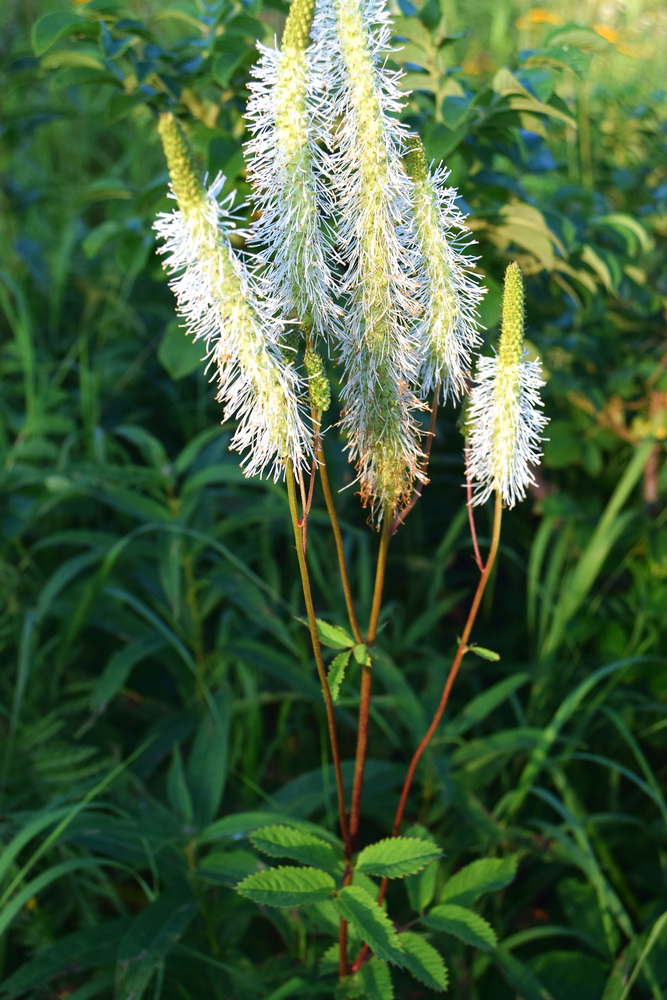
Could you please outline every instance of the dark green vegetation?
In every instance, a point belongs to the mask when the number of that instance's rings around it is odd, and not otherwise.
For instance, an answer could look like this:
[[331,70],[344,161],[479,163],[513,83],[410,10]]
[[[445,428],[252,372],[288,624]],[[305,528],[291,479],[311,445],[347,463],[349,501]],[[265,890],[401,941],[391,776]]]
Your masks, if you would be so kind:
[[[166,174],[154,128],[154,111],[173,107],[187,123],[203,166],[243,192],[242,119],[254,41],[281,29],[280,5],[156,5],[92,1],[70,14],[64,4],[47,13],[16,5],[3,26],[0,413],[0,655],[0,997],[243,999],[332,996],[330,981],[318,977],[330,912],[261,908],[229,888],[256,871],[264,842],[254,832],[273,823],[314,822],[335,846],[335,806],[321,698],[310,654],[284,488],[242,478],[197,357],[173,319],[173,300],[153,252],[152,219],[165,205]],[[468,657],[442,728],[422,763],[407,816],[432,834],[444,856],[411,882],[392,885],[389,900],[395,918],[452,899],[450,875],[476,859],[518,858],[516,879],[470,905],[494,926],[500,945],[475,949],[428,919],[432,940],[445,955],[456,1000],[619,1000],[667,995],[666,797],[667,605],[665,250],[667,231],[667,107],[610,43],[589,28],[546,26],[500,71],[474,76],[466,59],[480,48],[479,35],[451,40],[434,1],[418,13],[396,23],[415,96],[405,112],[425,137],[428,155],[448,162],[472,215],[487,283],[486,325],[497,322],[500,279],[508,259],[518,259],[527,277],[528,333],[545,361],[550,429],[539,491],[505,519],[499,567],[474,638],[502,655],[499,663]],[[476,579],[463,504],[461,438],[450,410],[439,421],[430,486],[391,546],[363,817],[363,843],[388,836],[405,765],[429,720]],[[368,618],[376,539],[351,489],[339,495],[356,592]],[[318,496],[307,539],[319,612],[342,625],[346,609],[332,573],[333,550]],[[350,668],[338,707],[344,758],[353,756],[357,678]],[[399,971],[393,981],[399,998],[436,995]],[[331,451],[330,472],[338,483],[347,476],[343,456]]]

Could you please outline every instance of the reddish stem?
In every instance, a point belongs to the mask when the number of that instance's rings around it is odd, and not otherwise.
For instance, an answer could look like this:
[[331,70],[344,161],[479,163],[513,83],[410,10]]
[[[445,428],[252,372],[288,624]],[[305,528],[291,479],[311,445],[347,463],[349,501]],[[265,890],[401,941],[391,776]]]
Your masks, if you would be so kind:
[[[496,492],[492,538],[489,554],[486,562],[481,569],[481,574],[454,660],[445,682],[440,700],[432,721],[411,760],[403,786],[393,825],[392,836],[398,836],[412,782],[418,763],[437,729],[447,706],[450,694],[464,656],[469,650],[468,641],[477,616],[483,595],[492,571],[498,551],[502,511],[502,499],[499,492]],[[368,951],[368,946],[364,945],[352,968],[353,973],[359,969]],[[378,899],[378,906],[384,900],[389,880],[385,878],[381,884]]]

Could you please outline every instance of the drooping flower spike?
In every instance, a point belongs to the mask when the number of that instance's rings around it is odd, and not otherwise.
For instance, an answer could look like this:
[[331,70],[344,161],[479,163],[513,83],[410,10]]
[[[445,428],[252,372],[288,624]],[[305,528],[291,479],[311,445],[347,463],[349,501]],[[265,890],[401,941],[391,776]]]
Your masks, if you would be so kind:
[[165,243],[159,250],[166,255],[163,267],[174,276],[170,284],[176,296],[179,312],[195,340],[203,339],[218,382],[218,399],[224,406],[224,419],[237,418],[238,425],[229,447],[245,453],[242,463],[246,475],[261,474],[268,470],[275,480],[283,473],[288,457],[297,469],[306,465],[312,454],[312,436],[301,415],[304,388],[293,366],[285,360],[281,342],[282,326],[272,305],[259,297],[253,277],[230,244],[229,233],[236,227],[229,200],[220,204],[217,197],[225,179],[220,176],[207,190],[199,180],[185,136],[171,113],[160,116],[159,130],[170,173],[172,194],[179,208],[159,216],[154,228]]
[[467,412],[468,443],[468,473],[473,483],[472,504],[482,504],[496,490],[500,492],[503,502],[510,508],[525,497],[528,486],[535,483],[531,468],[537,465],[541,456],[540,443],[548,419],[541,411],[542,401],[538,392],[544,384],[539,360],[525,360],[524,335],[524,295],[522,274],[517,264],[512,262],[506,270],[503,292],[501,336],[497,356],[480,358]]
[[442,401],[457,401],[467,391],[472,365],[472,353],[481,345],[477,308],[485,292],[473,270],[475,259],[466,255],[471,239],[464,217],[456,205],[457,189],[446,186],[448,172],[443,166],[430,173],[421,140],[412,135],[406,159],[407,169],[412,181],[411,192],[416,240],[423,259],[419,266],[420,294],[423,311],[419,326],[423,360],[419,373],[419,394],[426,400],[438,385]]
[[317,6],[312,33],[328,60],[325,73],[327,91],[321,106],[322,132],[330,135],[331,154],[322,161],[339,213],[338,239],[344,275],[339,291],[346,299],[346,317],[340,340],[340,352],[344,367],[343,412],[342,425],[351,459],[356,463],[362,499],[376,510],[400,508],[409,501],[415,480],[425,478],[420,469],[420,431],[415,412],[423,407],[414,391],[421,360],[415,321],[419,307],[415,274],[417,254],[410,228],[410,183],[403,161],[406,131],[393,115],[402,107],[395,76],[384,65],[389,38],[388,15],[382,0],[322,0]]
[[253,138],[247,145],[248,177],[253,189],[250,199],[261,214],[251,230],[250,241],[268,265],[264,275],[270,289],[288,301],[293,317],[325,338],[339,322],[340,312],[333,299],[330,261],[332,256],[321,208],[328,198],[316,169],[319,134],[315,106],[321,98],[320,55],[317,46],[308,45],[315,0],[292,0],[279,50],[259,45],[260,59],[254,70],[255,80],[249,84],[250,96],[245,117]]

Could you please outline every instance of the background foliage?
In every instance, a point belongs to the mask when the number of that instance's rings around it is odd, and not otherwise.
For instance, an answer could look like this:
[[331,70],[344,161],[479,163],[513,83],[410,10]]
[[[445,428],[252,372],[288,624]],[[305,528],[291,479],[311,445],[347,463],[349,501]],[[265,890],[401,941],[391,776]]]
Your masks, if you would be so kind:
[[[166,173],[153,126],[156,111],[173,107],[187,123],[203,167],[244,193],[243,116],[255,42],[280,32],[285,8],[276,0],[210,4],[92,0],[73,9],[61,2],[9,4],[2,30],[0,514],[0,733],[0,997],[239,998],[332,995],[319,973],[321,937],[291,912],[259,908],[229,889],[259,866],[249,833],[277,818],[335,826],[320,695],[312,669],[282,487],[242,479],[194,350],[178,328],[150,234],[153,218],[165,205]],[[408,885],[416,910],[444,898],[447,877],[475,858],[518,854],[519,874],[508,888],[476,904],[497,929],[500,946],[480,951],[433,930],[447,956],[452,997],[580,1000],[662,997],[667,985],[665,818],[667,534],[665,530],[667,118],[661,75],[667,44],[665,14],[657,4],[521,6],[402,0],[395,25],[411,96],[404,114],[423,134],[429,156],[446,161],[471,215],[487,284],[484,323],[493,332],[504,264],[517,258],[527,276],[528,331],[548,370],[547,405],[552,421],[538,490],[506,520],[499,572],[476,638],[502,654],[499,664],[469,658],[411,804],[411,819],[424,824],[444,850],[444,860]],[[475,577],[463,506],[461,439],[449,411],[440,417],[430,487],[392,546],[364,813],[365,842],[387,835],[405,760],[424,731]],[[351,490],[339,494],[357,595],[368,613],[375,539]],[[332,546],[317,508],[308,534],[319,610],[332,621],[344,621],[343,595],[331,583]],[[353,671],[341,690],[343,755],[352,756],[357,685]],[[338,482],[350,482],[344,459],[330,443],[332,468]],[[433,995],[397,976],[398,997]],[[391,912],[408,909],[399,888]]]

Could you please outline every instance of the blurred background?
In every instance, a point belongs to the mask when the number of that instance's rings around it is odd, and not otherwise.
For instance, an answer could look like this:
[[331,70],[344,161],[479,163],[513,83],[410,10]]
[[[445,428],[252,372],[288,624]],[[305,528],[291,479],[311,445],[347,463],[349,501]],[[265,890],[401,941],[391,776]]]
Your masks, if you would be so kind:
[[[287,8],[278,0],[23,2],[7,2],[0,17],[0,843],[0,997],[245,998],[331,995],[316,979],[317,941],[305,948],[294,920],[277,911],[261,913],[229,889],[258,863],[243,836],[262,809],[335,824],[320,693],[311,664],[283,486],[243,478],[195,348],[180,329],[151,232],[156,212],[167,210],[167,176],[154,125],[158,111],[173,109],[185,123],[202,167],[245,197],[243,116],[256,45],[279,36]],[[414,794],[411,817],[428,826],[447,852],[443,874],[478,856],[519,852],[518,881],[480,910],[492,918],[503,946],[485,955],[447,938],[445,950],[455,1000],[616,1000],[667,995],[666,770],[667,728],[667,470],[667,266],[667,8],[659,1],[551,3],[404,1],[394,6],[396,46],[390,62],[405,71],[405,119],[422,134],[429,158],[447,163],[478,243],[479,266],[489,290],[482,308],[488,346],[496,335],[503,268],[516,259],[526,274],[528,339],[543,360],[550,427],[537,489],[505,519],[499,570],[477,627],[477,641],[502,654],[498,663],[468,658]],[[425,728],[477,577],[465,518],[459,415],[448,408],[439,417],[428,488],[392,544],[376,686],[364,828],[368,841],[388,831],[405,762]],[[352,489],[338,496],[362,619],[368,614],[376,539]],[[345,604],[330,575],[333,548],[317,493],[308,540],[318,612],[342,624]],[[344,687],[340,715],[344,757],[353,756],[356,678]],[[326,441],[333,482],[352,480],[332,433]],[[398,979],[400,997],[431,996]],[[489,524],[481,511],[477,526],[484,544]]]

